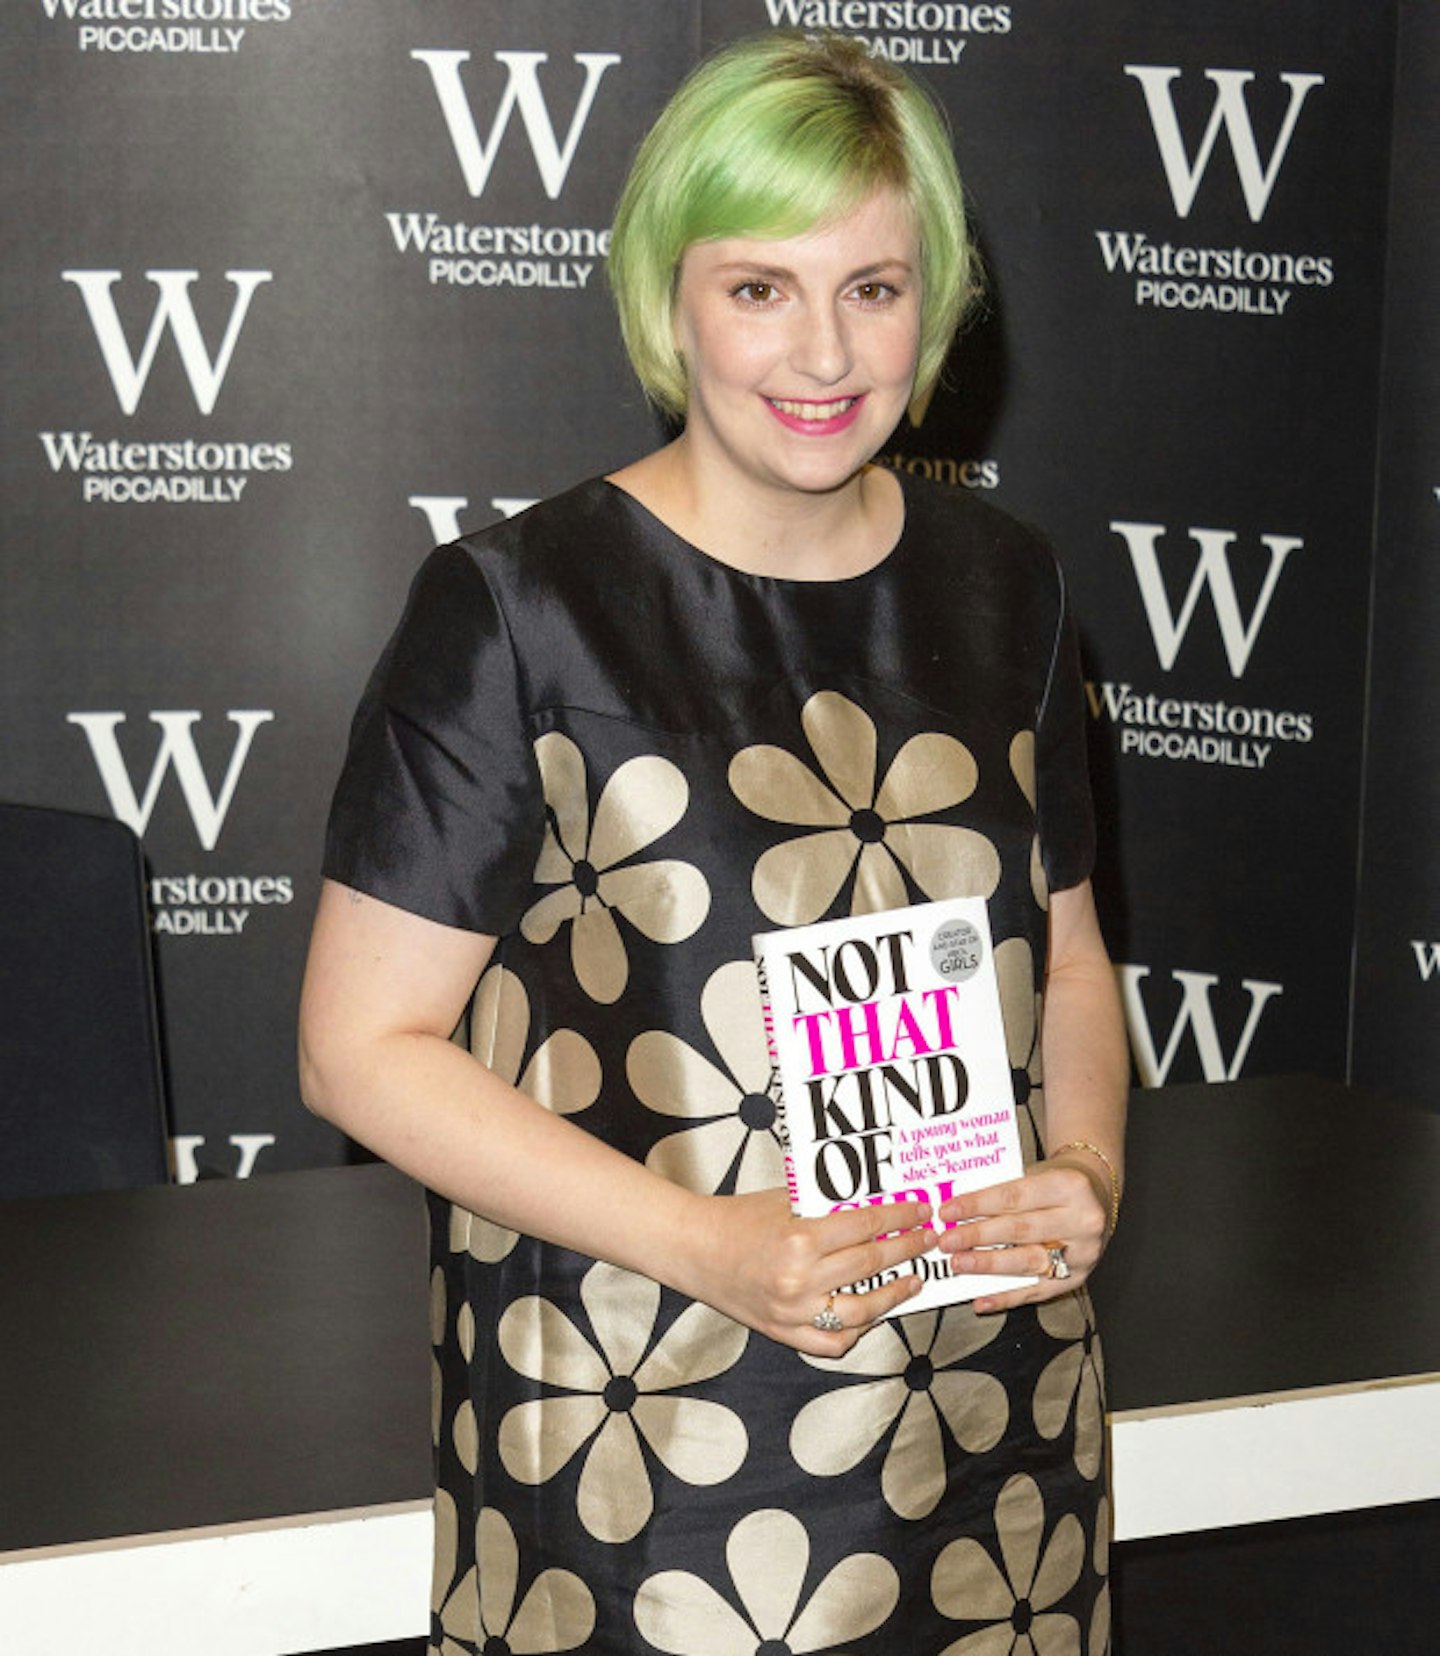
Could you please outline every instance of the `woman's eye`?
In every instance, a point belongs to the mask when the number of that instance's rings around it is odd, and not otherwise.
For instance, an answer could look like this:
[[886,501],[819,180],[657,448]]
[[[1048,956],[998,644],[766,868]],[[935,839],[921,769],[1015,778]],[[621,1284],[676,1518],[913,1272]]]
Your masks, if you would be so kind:
[[894,296],[895,290],[887,283],[876,281],[868,281],[856,285],[855,294],[862,303],[869,304],[881,303]]
[[776,289],[770,281],[755,280],[741,284],[735,291],[736,296],[744,298],[748,302],[754,304],[765,304],[771,302],[776,296]]

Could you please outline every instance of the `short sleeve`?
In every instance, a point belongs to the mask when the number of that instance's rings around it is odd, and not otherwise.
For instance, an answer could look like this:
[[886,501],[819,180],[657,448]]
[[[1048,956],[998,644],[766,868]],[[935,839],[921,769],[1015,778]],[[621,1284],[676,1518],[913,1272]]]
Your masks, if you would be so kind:
[[501,936],[514,929],[525,906],[544,830],[544,804],[513,642],[502,613],[481,570],[463,546],[433,551],[416,576],[404,613],[361,698],[329,817],[323,868],[328,877],[414,913],[450,926]]
[[1062,571],[1056,566],[1061,601],[1052,660],[1037,722],[1036,746],[1037,804],[1042,861],[1050,890],[1064,890],[1079,884],[1091,875],[1095,857],[1095,827],[1088,768],[1082,680],[1077,633]]

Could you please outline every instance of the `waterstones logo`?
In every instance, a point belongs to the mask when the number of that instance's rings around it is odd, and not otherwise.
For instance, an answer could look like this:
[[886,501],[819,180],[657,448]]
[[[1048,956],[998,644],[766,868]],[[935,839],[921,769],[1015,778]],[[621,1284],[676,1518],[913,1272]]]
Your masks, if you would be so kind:
[[1411,940],[1411,947],[1414,954],[1418,975],[1422,983],[1436,982],[1440,984],[1440,942],[1419,940]]
[[251,26],[290,21],[293,0],[39,0],[48,20],[75,25],[74,40],[79,51],[117,54],[136,53],[232,55],[240,51]]
[[[1246,705],[1223,698],[1179,698],[1136,687],[1132,682],[1087,681],[1085,691],[1091,717],[1118,729],[1121,755],[1262,770],[1280,745],[1290,743],[1308,744],[1315,737],[1313,715],[1304,712]],[[1116,520],[1109,527],[1124,540],[1135,573],[1159,666],[1166,674],[1173,669],[1207,592],[1230,674],[1236,681],[1244,677],[1287,558],[1304,544],[1297,536],[1261,535],[1264,574],[1247,618],[1240,598],[1231,559],[1238,536],[1234,531],[1192,528],[1189,532],[1198,552],[1180,608],[1173,608],[1160,559],[1159,544],[1166,531],[1163,525]]]
[[173,936],[238,936],[244,931],[255,910],[291,904],[295,894],[291,875],[203,875],[191,874],[154,877],[148,883],[153,932]]
[[962,459],[951,456],[925,456],[896,451],[876,457],[878,462],[896,471],[971,489],[991,490],[999,486],[999,462],[994,459]]
[[[117,733],[127,716],[115,711],[71,713],[66,719],[84,732],[114,816],[142,837],[146,832],[167,777],[173,773],[201,849],[214,851],[233,801],[257,731],[276,717],[270,710],[232,710],[226,715],[236,731],[219,789],[211,788],[194,734],[202,714],[188,711],[151,712],[149,719],[162,733],[142,792],[138,792]],[[159,934],[233,936],[242,933],[255,910],[293,902],[293,878],[288,875],[224,875],[190,874],[156,876],[148,882],[153,928]]]
[[[1208,69],[1203,73],[1213,88],[1208,123],[1190,148],[1175,105],[1174,84],[1183,74],[1178,67],[1131,64],[1123,69],[1140,87],[1176,218],[1188,221],[1211,171],[1223,136],[1248,219],[1257,226],[1264,220],[1309,94],[1324,83],[1324,76],[1289,72],[1279,75],[1285,109],[1267,155],[1263,157],[1246,88],[1257,78],[1251,70]],[[1323,253],[1255,250],[1236,243],[1197,245],[1163,238],[1158,242],[1144,230],[1098,229],[1095,233],[1105,271],[1132,282],[1134,302],[1139,307],[1273,317],[1283,316],[1297,292],[1334,285],[1334,259]],[[1225,200],[1219,182],[1206,186],[1206,204]]]
[[1268,160],[1262,164],[1245,88],[1256,79],[1253,71],[1206,69],[1205,75],[1215,89],[1209,120],[1193,158],[1188,154],[1172,97],[1172,84],[1182,73],[1175,67],[1125,65],[1125,73],[1141,85],[1177,217],[1188,218],[1216,148],[1221,130],[1225,132],[1251,223],[1258,223],[1263,219],[1307,97],[1315,87],[1325,84],[1323,75],[1282,73],[1279,78],[1288,91],[1288,105]]
[[143,838],[166,777],[173,769],[201,847],[208,852],[215,849],[258,728],[274,720],[273,710],[231,710],[226,716],[237,729],[225,775],[218,791],[212,791],[198,752],[193,728],[203,716],[197,711],[151,712],[148,719],[160,728],[161,738],[142,794],[137,793],[117,736],[117,729],[127,721],[125,713],[112,711],[67,714],[67,722],[79,726],[86,737],[114,815]]
[[201,442],[188,438],[154,442],[130,442],[115,438],[98,438],[90,431],[61,430],[38,434],[52,472],[79,475],[83,502],[111,504],[237,504],[253,473],[290,471],[294,461],[289,442]]
[[764,0],[771,27],[843,32],[860,40],[874,57],[897,63],[943,66],[957,64],[971,37],[1009,34],[1012,27],[1012,7],[1008,4],[964,4],[943,0]]
[[[561,198],[607,72],[622,61],[618,53],[578,52],[573,55],[574,71],[548,70],[551,85],[582,77],[562,137],[539,69],[550,62],[548,53],[536,51],[495,51],[492,59],[505,73],[504,85],[491,113],[487,136],[482,139],[474,105],[461,73],[472,53],[462,50],[414,49],[409,55],[428,72],[467,192],[477,201],[483,196],[501,151],[520,152],[526,147],[507,136],[519,122],[539,185],[550,202]],[[585,289],[609,249],[609,227],[545,226],[538,223],[475,223],[445,218],[438,210],[387,211],[385,216],[396,251],[423,259],[431,285],[491,288]]]
[[200,274],[197,270],[150,270],[144,274],[159,292],[140,354],[132,355],[112,289],[123,278],[119,270],[71,270],[62,271],[62,279],[80,290],[120,407],[128,417],[136,412],[162,339],[168,330],[175,343],[199,412],[207,417],[213,412],[256,289],[274,278],[272,271],[226,271],[226,278],[236,289],[224,334],[213,358],[202,334],[189,290]]
[[[460,514],[469,510],[469,497],[450,496],[411,495],[406,503],[424,515],[432,545],[446,545],[460,538],[465,531],[460,524]],[[508,519],[536,504],[536,497],[492,497],[489,504],[498,517]]]
[[[1266,1007],[1284,992],[1281,983],[1244,979],[1239,986],[1248,1004],[1221,986],[1222,980],[1215,974],[1175,968],[1170,976],[1179,992],[1178,1007],[1173,993],[1152,990],[1148,997],[1141,989],[1152,972],[1149,966],[1125,964],[1116,966],[1136,1070],[1142,1087],[1164,1086],[1182,1052],[1193,1053],[1199,1062],[1200,1078],[1208,1082],[1232,1081],[1240,1077]],[[1218,988],[1227,1013],[1243,1007],[1244,1016],[1227,1054],[1213,998]],[[1162,1050],[1157,1039],[1156,1019],[1167,1015],[1170,1021]],[[1163,996],[1167,1004],[1163,1013],[1158,1004]],[[1236,1020],[1226,1017],[1227,1029]]]
[[[239,501],[253,473],[288,472],[294,464],[291,443],[282,441],[209,442],[182,435],[144,442],[98,435],[92,429],[49,430],[37,434],[52,472],[79,476],[85,503],[233,504]],[[272,280],[272,272],[259,270],[225,272],[234,292],[219,343],[212,353],[200,326],[191,290],[200,273],[194,270],[149,270],[145,276],[157,291],[143,345],[134,353],[117,305],[115,288],[124,278],[119,270],[67,270],[60,274],[80,291],[120,411],[129,418],[136,415],[164,340],[171,338],[200,417],[214,413],[257,289]]]
[[1259,538],[1269,554],[1264,580],[1248,621],[1243,616],[1231,564],[1231,550],[1238,537],[1236,531],[1194,528],[1188,532],[1199,550],[1185,598],[1177,615],[1171,610],[1158,553],[1159,538],[1166,533],[1164,525],[1116,520],[1109,525],[1126,543],[1144,603],[1148,622],[1162,670],[1171,671],[1204,591],[1209,592],[1232,676],[1238,679],[1243,676],[1287,558],[1304,544],[1299,537],[1264,534]]

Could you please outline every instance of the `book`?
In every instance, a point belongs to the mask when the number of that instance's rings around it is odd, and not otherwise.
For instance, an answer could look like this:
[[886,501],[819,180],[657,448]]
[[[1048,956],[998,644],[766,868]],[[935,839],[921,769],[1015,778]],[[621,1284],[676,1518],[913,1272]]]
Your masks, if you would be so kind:
[[[790,1200],[794,1213],[805,1218],[896,1199],[928,1202],[936,1212],[950,1196],[1018,1177],[1024,1170],[986,901],[979,897],[950,899],[760,934],[753,939]],[[949,1256],[936,1249],[848,1290],[866,1290],[903,1274],[919,1274],[925,1286],[891,1314],[904,1314],[1032,1283],[1035,1277],[952,1273]]]

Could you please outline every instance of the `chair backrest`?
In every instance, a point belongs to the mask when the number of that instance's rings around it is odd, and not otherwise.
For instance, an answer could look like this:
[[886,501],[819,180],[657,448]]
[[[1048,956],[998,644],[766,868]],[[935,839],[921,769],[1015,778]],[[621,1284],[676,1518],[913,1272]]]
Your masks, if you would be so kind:
[[134,1187],[165,1182],[167,1175],[164,1088],[142,858],[138,839],[128,827],[113,819],[39,807],[0,804],[0,1196],[22,1196]]

